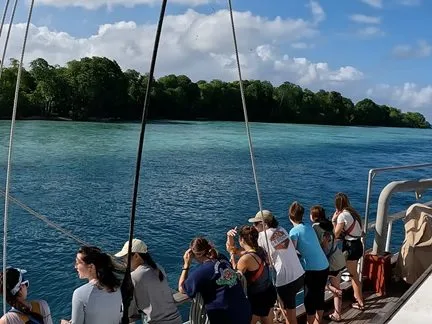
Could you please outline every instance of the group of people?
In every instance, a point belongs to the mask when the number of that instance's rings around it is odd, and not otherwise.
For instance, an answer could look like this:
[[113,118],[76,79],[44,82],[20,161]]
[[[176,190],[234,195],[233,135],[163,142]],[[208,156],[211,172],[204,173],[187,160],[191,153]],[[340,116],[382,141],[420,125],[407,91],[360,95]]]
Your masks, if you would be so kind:
[[[275,304],[280,309],[287,324],[297,323],[296,312],[298,292],[304,288],[304,304],[307,315],[307,323],[314,324],[321,323],[324,311],[325,289],[329,289],[334,296],[334,311],[328,316],[331,321],[341,321],[342,292],[340,288],[342,270],[346,268],[350,274],[355,300],[351,307],[364,310],[361,284],[357,270],[357,262],[363,255],[361,216],[352,208],[346,195],[338,192],[335,198],[335,211],[331,219],[327,219],[323,206],[310,207],[310,223],[304,221],[304,207],[296,201],[291,204],[288,211],[288,218],[294,226],[289,232],[282,227],[274,215],[268,210],[262,210],[248,220],[250,224],[239,228],[235,227],[227,232],[226,247],[229,257],[219,252],[207,239],[200,237],[193,239],[183,257],[184,262],[178,284],[179,291],[191,298],[201,295],[210,324],[269,324],[273,322]],[[80,278],[88,280],[86,284],[76,289],[72,297],[72,310],[70,320],[62,320],[60,324],[120,324],[123,314],[122,295],[120,289],[121,281],[115,273],[112,258],[95,247],[84,246],[79,249],[76,256],[75,267]],[[130,324],[140,319],[149,324],[181,324],[182,320],[176,305],[164,271],[152,258],[145,243],[137,239],[133,239],[131,261],[133,294],[128,313]],[[0,277],[1,291],[6,284],[6,301],[13,308],[0,319],[0,324],[49,324],[53,323],[47,302],[42,300],[27,301],[29,281],[24,278],[25,271],[17,268],[7,268],[6,282]],[[127,241],[116,257],[127,259],[129,246]],[[191,271],[191,266],[193,259],[199,264]]]
[[[308,324],[318,324],[322,322],[324,310],[326,287],[334,295],[334,311],[327,316],[330,321],[341,322],[342,292],[340,285],[342,271],[346,268],[351,278],[355,301],[350,305],[354,308],[364,310],[361,282],[357,270],[358,261],[363,255],[363,245],[361,240],[363,232],[360,214],[350,204],[348,197],[343,192],[335,195],[335,211],[330,221],[326,216],[324,208],[318,205],[310,208],[310,223],[304,220],[305,208],[297,202],[293,202],[288,209],[288,217],[293,226],[289,232],[281,226],[270,210],[262,210],[248,220],[250,224],[227,231],[226,248],[230,258],[219,252],[204,238],[195,238],[184,255],[184,263],[179,282],[179,290],[192,298],[201,293],[210,323],[267,324],[273,323],[275,304],[282,312],[284,320],[287,324],[297,323],[296,308],[299,302],[297,295],[304,288],[304,304],[306,311]],[[189,274],[192,259],[196,260],[199,266]],[[242,276],[247,281],[244,288],[242,284]],[[238,247],[234,237],[238,237]]]
[[[122,295],[120,287],[121,281],[115,271],[114,263],[110,255],[103,253],[98,247],[83,246],[77,252],[75,262],[75,268],[80,279],[84,279],[89,282],[73,291],[71,317],[67,320],[61,320],[60,324],[120,324],[123,316],[123,308]],[[151,324],[181,324],[182,320],[176,305],[164,271],[152,258],[145,243],[135,238],[132,242],[131,269],[131,278],[134,290],[128,311],[129,323],[133,323],[138,320]],[[49,306],[45,300],[27,301],[27,290],[29,286],[29,280],[24,279],[25,270],[14,268],[7,268],[5,281],[0,273],[0,288],[3,293],[3,285],[6,285],[6,301],[12,308],[0,318],[0,324],[53,324]],[[127,241],[121,251],[117,253],[115,257],[127,259],[129,243]]]

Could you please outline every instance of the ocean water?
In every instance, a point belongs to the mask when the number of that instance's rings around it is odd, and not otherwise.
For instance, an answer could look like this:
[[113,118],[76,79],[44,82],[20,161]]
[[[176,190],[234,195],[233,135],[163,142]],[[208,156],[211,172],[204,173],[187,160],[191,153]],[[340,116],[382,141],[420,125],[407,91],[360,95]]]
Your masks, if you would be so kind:
[[[243,224],[258,211],[258,205],[244,124],[227,122],[160,122],[148,124],[144,148],[135,236],[146,241],[154,258],[167,270],[171,287],[176,287],[182,264],[182,256],[191,239],[198,235],[205,235],[223,251],[226,231],[232,227]],[[35,121],[21,121],[16,124],[14,146],[11,191],[12,195],[85,241],[96,245],[113,254],[127,241],[139,125]],[[251,123],[260,191],[264,208],[272,210],[286,229],[291,227],[286,215],[289,204],[298,199],[307,209],[314,204],[322,204],[331,216],[334,210],[333,199],[335,192],[342,191],[348,194],[354,207],[364,212],[367,178],[369,168],[432,162],[432,130],[361,127],[346,127]],[[30,282],[30,297],[45,299],[49,302],[55,322],[70,317],[71,296],[74,289],[84,283],[78,279],[73,266],[77,244],[11,203],[9,217],[8,264],[27,269]],[[419,171],[400,171],[378,175],[374,181],[372,215],[374,219],[378,194],[386,183],[395,180],[431,177],[432,168]],[[0,124],[0,177],[2,189],[5,184],[9,122],[3,120]],[[416,200],[413,193],[394,195],[391,209],[395,212],[406,208]],[[403,238],[403,226],[400,221],[393,227],[392,248],[396,249]],[[422,201],[432,200],[428,193]]]

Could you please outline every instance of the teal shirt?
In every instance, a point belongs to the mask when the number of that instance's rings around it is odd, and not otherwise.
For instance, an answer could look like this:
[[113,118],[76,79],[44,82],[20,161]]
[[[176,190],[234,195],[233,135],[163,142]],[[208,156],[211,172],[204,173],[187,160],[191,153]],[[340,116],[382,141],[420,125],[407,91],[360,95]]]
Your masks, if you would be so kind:
[[329,263],[326,256],[321,247],[319,241],[315,232],[311,225],[300,224],[295,226],[291,229],[289,233],[291,240],[296,242],[296,247],[297,251],[301,254],[300,259],[302,265],[305,271],[318,271],[327,269],[329,267]]

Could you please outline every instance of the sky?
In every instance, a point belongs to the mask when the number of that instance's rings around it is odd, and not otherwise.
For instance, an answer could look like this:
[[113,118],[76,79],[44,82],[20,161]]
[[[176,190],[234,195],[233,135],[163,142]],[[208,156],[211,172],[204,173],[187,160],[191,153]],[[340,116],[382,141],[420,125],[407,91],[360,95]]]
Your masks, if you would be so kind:
[[[428,21],[432,13],[432,1],[426,0],[232,0],[243,78],[268,80],[276,86],[287,81],[315,91],[321,89],[338,91],[355,102],[364,98],[370,98],[380,104],[391,105],[405,111],[419,111],[432,122],[432,29]],[[51,64],[63,65],[67,61],[87,56],[105,56],[116,60],[123,69],[135,69],[143,73],[148,72],[161,0],[36,0],[30,29],[25,58],[26,63],[41,56]],[[194,81],[217,79],[229,81],[238,80],[227,0],[168,0],[155,74],[159,77],[168,74],[185,74]],[[19,57],[30,0],[19,1],[6,58]],[[9,21],[9,14],[0,39],[0,45],[4,44]]]

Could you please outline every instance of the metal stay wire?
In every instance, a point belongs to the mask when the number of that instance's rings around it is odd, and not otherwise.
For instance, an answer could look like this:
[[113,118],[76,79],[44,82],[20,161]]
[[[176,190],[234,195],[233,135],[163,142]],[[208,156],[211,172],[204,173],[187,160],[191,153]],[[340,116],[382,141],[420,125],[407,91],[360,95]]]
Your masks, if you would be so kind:
[[122,323],[127,324],[129,323],[128,313],[128,309],[130,301],[127,297],[127,293],[131,286],[131,279],[130,275],[132,243],[134,234],[135,218],[140,175],[142,155],[148,111],[150,96],[150,92],[153,80],[157,56],[166,8],[167,0],[163,0],[161,5],[160,14],[157,27],[150,66],[150,68],[144,101],[139,142],[138,147],[134,181],[132,202],[130,224],[129,233],[128,250],[126,272],[122,285],[122,292],[124,308]]
[[[4,64],[4,62],[6,55],[9,42],[10,35],[16,11],[18,2],[18,0],[15,0],[10,19],[7,33],[4,46],[1,60],[0,65],[0,78],[1,80]],[[7,10],[6,11],[6,7],[5,10],[4,14],[2,18],[2,23],[0,31],[0,37],[4,24],[4,20],[6,16]]]
[[[240,91],[245,122],[246,131],[248,139],[249,149],[254,180],[255,186],[261,217],[263,217],[263,209],[261,196],[258,183],[253,146],[249,125],[245,95],[239,55],[235,26],[233,13],[232,2],[231,0],[227,0],[229,9],[233,39],[237,67],[239,80]],[[267,249],[270,252],[268,236],[267,233],[264,220],[261,220],[262,223]],[[269,259],[274,269],[274,260],[269,252]],[[278,297],[279,308],[282,310],[282,308]],[[285,313],[282,311],[283,316],[286,318]],[[272,275],[273,283],[274,285],[274,279]]]
[[[3,254],[3,282],[6,282],[7,252],[8,217],[9,198],[10,182],[11,178],[12,156],[14,133],[15,124],[19,95],[20,86],[23,64],[29,29],[33,11],[34,5],[34,0],[31,0],[26,26],[20,61],[18,69],[14,100],[12,114],[9,143],[7,165],[6,181],[5,194],[4,213]],[[4,283],[3,288],[3,313],[6,313],[6,286]]]
[[0,27],[0,38],[3,30],[4,24],[7,14],[10,2],[10,0],[7,0],[5,4],[4,10],[2,16]]

